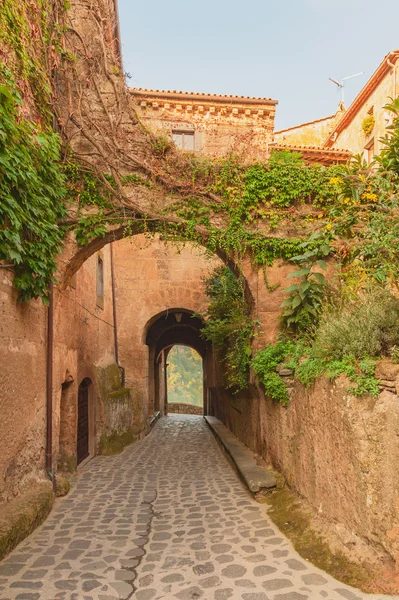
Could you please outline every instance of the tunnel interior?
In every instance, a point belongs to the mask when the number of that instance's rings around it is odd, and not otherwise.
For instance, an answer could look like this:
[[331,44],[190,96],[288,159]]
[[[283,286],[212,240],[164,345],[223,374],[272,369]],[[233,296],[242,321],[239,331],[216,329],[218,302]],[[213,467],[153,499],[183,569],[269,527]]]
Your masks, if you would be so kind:
[[145,341],[149,349],[149,401],[150,413],[164,415],[168,414],[167,375],[167,358],[170,351],[175,345],[187,346],[194,349],[201,356],[203,364],[203,414],[208,414],[213,375],[213,354],[211,345],[200,335],[203,324],[202,319],[189,310],[181,308],[171,308],[157,315],[148,324]]

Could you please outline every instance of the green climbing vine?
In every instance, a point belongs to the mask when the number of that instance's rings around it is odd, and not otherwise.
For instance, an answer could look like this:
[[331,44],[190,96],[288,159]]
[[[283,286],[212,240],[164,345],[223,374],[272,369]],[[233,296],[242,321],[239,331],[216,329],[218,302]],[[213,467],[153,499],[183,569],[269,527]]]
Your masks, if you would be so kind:
[[21,299],[26,300],[30,298],[46,298],[48,285],[56,269],[56,257],[61,248],[63,233],[57,223],[67,212],[64,202],[65,190],[64,179],[59,165],[60,151],[60,141],[58,136],[39,124],[25,119],[20,113],[21,97],[10,71],[0,64],[0,147],[0,218],[3,225],[0,230],[0,259],[12,262],[15,266],[14,286],[19,290]]
[[224,365],[226,387],[235,393],[247,389],[251,352],[251,345],[254,334],[255,323],[250,316],[250,308],[246,300],[242,279],[236,277],[228,267],[221,266],[215,269],[205,281],[205,290],[210,302],[206,313],[200,316],[204,319],[205,324],[201,332],[204,338],[211,342],[215,350],[219,355]]

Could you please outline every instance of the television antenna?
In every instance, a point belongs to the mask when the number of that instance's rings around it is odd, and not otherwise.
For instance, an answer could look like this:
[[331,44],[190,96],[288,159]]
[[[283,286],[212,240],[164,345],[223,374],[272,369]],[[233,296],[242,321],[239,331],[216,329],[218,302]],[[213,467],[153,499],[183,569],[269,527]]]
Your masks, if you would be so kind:
[[342,78],[343,79],[338,80],[331,78],[328,79],[335,84],[340,90],[341,88],[342,98],[342,103],[344,103],[344,94],[345,84],[344,82],[350,79],[360,76],[364,74],[364,72],[361,72],[356,74]]

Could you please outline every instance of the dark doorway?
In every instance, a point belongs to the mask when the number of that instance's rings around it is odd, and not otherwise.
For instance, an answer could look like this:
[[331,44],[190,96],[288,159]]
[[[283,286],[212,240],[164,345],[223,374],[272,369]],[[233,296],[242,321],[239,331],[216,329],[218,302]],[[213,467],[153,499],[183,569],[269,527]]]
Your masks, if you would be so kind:
[[80,384],[78,392],[78,404],[77,427],[77,463],[78,465],[89,456],[89,388],[91,384],[90,379],[86,378]]

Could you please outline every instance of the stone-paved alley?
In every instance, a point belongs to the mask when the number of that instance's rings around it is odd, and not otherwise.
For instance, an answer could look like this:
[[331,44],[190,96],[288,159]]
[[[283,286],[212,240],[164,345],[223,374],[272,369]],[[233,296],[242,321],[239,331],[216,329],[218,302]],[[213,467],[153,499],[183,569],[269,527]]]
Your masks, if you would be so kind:
[[366,598],[388,598],[381,595],[370,596],[347,587],[317,569],[299,557],[285,538],[269,521],[265,507],[252,499],[227,461],[201,417],[179,415],[162,419],[146,439],[132,446],[116,457],[96,457],[80,473],[76,484],[68,497],[58,500],[48,520],[0,564],[0,600],[110,600],[119,599],[238,600],[360,600]]

